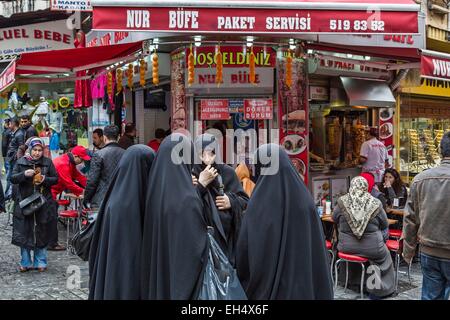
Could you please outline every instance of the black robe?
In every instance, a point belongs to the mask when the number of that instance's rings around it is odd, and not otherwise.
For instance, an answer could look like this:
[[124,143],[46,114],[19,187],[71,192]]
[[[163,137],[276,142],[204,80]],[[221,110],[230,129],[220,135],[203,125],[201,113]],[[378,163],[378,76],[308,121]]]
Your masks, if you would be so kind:
[[279,154],[279,171],[273,175],[260,175],[244,216],[237,245],[236,265],[238,274],[247,296],[250,300],[285,299],[333,299],[333,294],[328,255],[320,219],[316,212],[313,199],[287,155],[277,144],[262,145],[258,150],[258,154],[266,154],[269,149],[272,155]]
[[[227,210],[219,210],[215,203],[216,197],[220,195],[219,186],[219,176],[205,188],[199,183],[197,189],[203,201],[204,216],[210,226],[214,226],[214,238],[219,244],[221,248],[227,256],[233,266],[235,265],[235,249],[244,210],[246,209],[249,198],[243,189],[241,184],[234,170],[229,166],[225,164],[214,164],[222,180],[224,193],[228,196],[230,200],[231,208]],[[198,178],[200,173],[207,166],[203,165],[195,165],[192,172]]]
[[124,154],[119,163],[102,204],[95,223],[95,228],[91,244],[89,260],[90,286],[89,299],[101,300],[106,299],[140,299],[140,261],[142,234],[142,228],[145,206],[145,198],[150,182],[148,176],[155,154],[152,149],[144,145],[137,145],[129,148]]
[[[207,259],[207,229],[202,210],[202,202],[192,183],[191,169],[193,145],[188,138],[178,133],[175,133],[164,139],[159,148],[148,179],[152,182],[147,192],[143,234],[141,276],[142,281],[141,290],[143,299],[168,299],[177,300],[196,299],[202,282]],[[179,154],[183,150],[184,161],[178,164],[173,162],[171,157],[172,153]]]

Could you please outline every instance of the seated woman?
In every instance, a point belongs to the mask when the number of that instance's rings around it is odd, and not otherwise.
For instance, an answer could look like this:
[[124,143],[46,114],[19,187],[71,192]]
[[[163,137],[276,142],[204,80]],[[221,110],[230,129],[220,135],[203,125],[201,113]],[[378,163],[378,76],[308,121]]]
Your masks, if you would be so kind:
[[374,297],[385,297],[391,295],[395,290],[393,262],[389,251],[385,245],[383,239],[382,230],[386,229],[388,225],[387,217],[380,201],[372,196],[368,191],[368,185],[367,180],[360,176],[353,178],[350,186],[349,193],[343,196],[338,201],[338,205],[334,208],[333,218],[337,225],[339,233],[338,245],[337,247],[340,252],[357,255],[369,259],[370,264],[376,267],[375,270],[379,276],[379,281],[371,286],[367,286],[367,291]]
[[408,193],[405,185],[402,180],[398,171],[392,168],[387,168],[385,172],[383,179],[383,183],[379,185],[379,190],[383,193],[387,200],[387,205],[390,207],[404,208],[407,200]]

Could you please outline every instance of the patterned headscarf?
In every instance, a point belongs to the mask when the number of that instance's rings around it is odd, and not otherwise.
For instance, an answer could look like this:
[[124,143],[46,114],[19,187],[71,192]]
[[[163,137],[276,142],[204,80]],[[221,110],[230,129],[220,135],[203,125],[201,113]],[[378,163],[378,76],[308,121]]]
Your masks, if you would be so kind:
[[376,213],[381,203],[378,199],[374,198],[368,191],[368,183],[366,179],[360,176],[358,176],[352,179],[349,190],[349,193],[341,197],[340,200],[344,207],[345,208],[347,221],[354,235],[359,239],[361,238],[368,224],[374,213]]
[[[31,152],[34,147],[37,146],[41,146],[42,148],[46,145],[45,144],[41,138],[35,137],[31,137],[25,143],[28,148],[25,154],[25,158],[30,161],[34,161],[33,157],[31,156]],[[38,160],[37,158],[36,160]]]

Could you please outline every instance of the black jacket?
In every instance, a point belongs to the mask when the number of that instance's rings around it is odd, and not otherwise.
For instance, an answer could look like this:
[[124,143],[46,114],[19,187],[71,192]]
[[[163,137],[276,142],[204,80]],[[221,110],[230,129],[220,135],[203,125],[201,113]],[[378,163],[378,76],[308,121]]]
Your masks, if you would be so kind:
[[22,129],[18,129],[13,133],[11,134],[11,138],[7,151],[7,161],[11,162],[17,160],[17,152],[20,146],[24,145],[25,141],[24,132]]
[[120,146],[122,148],[126,150],[127,149],[133,145],[134,145],[134,141],[133,138],[126,134],[125,134],[119,139],[118,143]]
[[11,138],[11,130],[8,128],[4,128],[2,135],[2,155],[5,159],[7,155],[8,146],[10,142]]
[[100,207],[102,201],[106,193],[113,176],[115,170],[125,151],[125,150],[120,147],[119,144],[114,142],[108,144],[100,150],[96,151],[92,157],[88,177],[86,188],[85,187],[84,203],[89,203],[94,207]]
[[[50,159],[43,157],[35,164],[23,157],[17,161],[13,170],[11,178],[12,183],[18,185],[18,193],[15,200],[16,204],[14,213],[13,224],[13,231],[12,244],[30,249],[36,248],[43,248],[47,246],[49,234],[48,231],[49,221],[56,219],[57,213],[57,203],[52,199],[51,186],[55,185],[58,181],[58,175],[54,166]],[[34,169],[38,167],[41,167],[41,173],[45,178],[41,186],[36,186],[36,190],[42,192],[47,202],[40,210],[33,215],[27,216],[23,215],[19,206],[20,201],[33,194],[35,190],[32,177],[26,177],[24,172],[29,169]]]
[[29,126],[22,128],[22,129],[24,133],[25,138],[24,139],[25,141],[30,138],[33,137],[38,137],[38,135],[37,130],[33,127],[35,126],[30,125]]

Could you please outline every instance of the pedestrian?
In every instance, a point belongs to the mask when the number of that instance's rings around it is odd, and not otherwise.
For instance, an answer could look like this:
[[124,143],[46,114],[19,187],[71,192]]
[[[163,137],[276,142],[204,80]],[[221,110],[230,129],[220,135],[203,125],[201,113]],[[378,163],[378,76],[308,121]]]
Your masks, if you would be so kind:
[[250,198],[255,187],[255,183],[251,180],[250,175],[250,171],[246,164],[244,163],[240,163],[235,170],[238,177],[242,185],[244,190]]
[[18,152],[20,146],[24,145],[25,141],[24,136],[24,132],[20,128],[20,123],[19,118],[15,117],[10,120],[11,139],[8,146],[7,152],[7,156],[6,160],[9,165],[9,169],[7,177],[7,184],[5,194],[6,199],[11,198],[13,191],[11,185],[11,177],[12,171],[18,159]]
[[[18,160],[13,170],[11,178],[11,182],[19,187],[14,199],[16,203],[13,219],[13,229],[12,244],[19,246],[21,249],[21,256],[20,271],[24,272],[35,269],[43,273],[47,268],[47,246],[49,242],[49,222],[56,213],[57,205],[53,199],[51,193],[51,187],[57,183],[58,177],[56,170],[51,160],[43,156],[44,144],[40,138],[34,138],[29,143],[29,147],[26,155]],[[29,216],[23,216],[22,210],[19,206],[19,202],[35,193],[35,191],[39,191],[45,198],[46,202],[44,206]],[[31,251],[34,251],[34,258],[31,257]]]
[[[101,300],[124,299],[136,300],[141,298],[140,293],[140,260],[142,236],[142,221],[145,214],[145,199],[149,183],[148,176],[155,154],[149,147],[142,145],[137,145],[129,148],[125,153],[120,162],[109,187],[102,205],[95,222],[95,228],[91,244],[89,263],[90,284],[89,299]],[[111,254],[110,248],[114,248],[114,253]],[[122,196],[128,194],[127,198]]]
[[[195,164],[192,171],[194,182],[203,201],[204,217],[211,217],[213,221],[206,221],[215,228],[213,236],[227,256],[231,264],[235,265],[235,249],[242,217],[244,210],[246,209],[249,198],[245,192],[233,168],[223,163],[220,153],[220,146],[215,136],[207,133],[197,137],[195,141],[195,150],[196,154],[199,158],[199,164]],[[208,176],[212,178],[205,178]]]
[[[71,151],[52,160],[59,177],[58,183],[52,187],[52,194],[55,201],[62,192],[70,192],[81,199],[83,197],[84,189],[86,186],[86,178],[76,167],[86,161],[88,161],[92,158],[87,154],[87,149],[82,146],[75,146]],[[65,249],[63,246],[58,244],[57,213],[51,221],[49,250],[59,251]]]
[[388,154],[385,145],[377,139],[378,135],[378,129],[373,127],[366,132],[367,136],[367,140],[362,144],[360,152],[360,162],[363,166],[362,168],[362,172],[369,172],[373,174],[375,179],[375,183],[380,183],[384,174],[384,170],[389,166]]
[[402,180],[398,171],[392,168],[387,168],[383,178],[383,182],[379,184],[379,189],[385,196],[387,200],[387,205],[392,208],[404,208],[408,197],[408,192],[406,187]]
[[119,128],[114,125],[109,125],[104,128],[104,138],[105,146],[100,150],[94,153],[91,161],[91,165],[84,194],[84,203],[89,206],[99,208],[111,181],[116,168],[122,157],[125,151],[125,150],[121,148],[117,141],[119,134]]
[[275,144],[268,144],[260,147],[257,151],[257,166],[261,167],[261,173],[243,218],[237,246],[236,268],[240,279],[249,300],[300,299],[333,299],[333,291],[328,256],[325,246],[325,238],[320,219],[317,214],[313,199],[285,151]]
[[121,137],[118,142],[120,146],[121,147],[126,150],[127,149],[131,146],[135,144],[135,142],[134,141],[137,135],[137,131],[135,125],[132,123],[127,123],[125,126],[125,131],[123,135]]
[[21,128],[24,132],[24,140],[26,140],[32,137],[38,137],[38,133],[34,126],[32,124],[30,118],[30,116],[26,115],[22,115],[21,118],[20,124]]
[[3,126],[2,139],[2,154],[4,163],[5,175],[8,176],[9,164],[7,160],[6,162],[8,146],[10,142],[11,138],[11,133],[12,133],[9,127],[10,127],[10,120],[9,118],[4,120]]
[[[185,300],[197,299],[199,295],[207,260],[207,226],[203,216],[202,201],[192,183],[191,173],[193,160],[193,143],[185,136],[174,132],[172,135],[164,139],[153,162],[148,179],[149,185],[146,196],[146,207],[144,219],[141,262],[141,299]],[[172,156],[180,154],[180,158]]]
[[450,184],[450,132],[446,132],[443,137],[440,144],[442,159],[440,166],[422,172],[415,177],[410,188],[410,197],[408,198],[403,222],[403,236],[404,241],[403,256],[406,262],[410,264],[415,254],[418,243],[420,248],[420,259],[423,276],[422,289],[422,300],[448,300],[450,296],[450,208],[449,204]]
[[152,148],[155,152],[157,152],[162,141],[165,138],[166,134],[165,130],[160,128],[159,128],[155,130],[155,139],[152,139],[147,145]]
[[98,128],[93,131],[93,138],[94,152],[101,149],[105,146],[103,130],[100,128]]
[[395,287],[395,274],[393,266],[393,262],[389,251],[384,243],[382,231],[388,228],[388,223],[387,216],[380,201],[372,196],[368,191],[369,187],[367,180],[361,176],[357,176],[351,180],[349,193],[339,198],[333,213],[333,219],[337,226],[339,234],[338,245],[338,251],[363,257],[368,259],[371,265],[375,267],[378,282],[373,286],[366,286],[372,300],[387,297],[394,293]]

